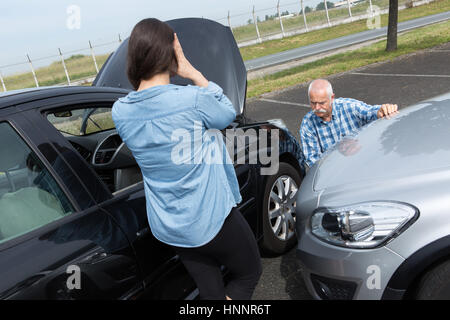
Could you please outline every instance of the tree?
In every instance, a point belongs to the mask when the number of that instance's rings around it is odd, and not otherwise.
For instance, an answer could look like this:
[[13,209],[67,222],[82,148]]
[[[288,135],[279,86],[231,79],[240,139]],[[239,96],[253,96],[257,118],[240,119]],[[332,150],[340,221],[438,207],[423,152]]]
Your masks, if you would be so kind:
[[266,15],[265,18],[266,22],[268,20],[272,20],[278,17],[278,13],[273,14],[275,15]]
[[[316,7],[317,12],[319,10],[325,10],[325,6],[324,2],[320,2]],[[326,4],[327,2],[327,7],[328,9],[333,8],[334,8],[334,3],[332,2],[327,1]],[[306,13],[306,8],[305,11]]]
[[[308,6],[307,6],[303,9],[305,10],[305,14],[306,14],[312,11],[312,10],[313,9]],[[303,14],[303,12],[301,9],[299,14]]]
[[390,52],[391,51],[395,51],[397,48],[397,35],[398,13],[398,0],[389,0],[389,14],[388,21],[387,40],[386,51]]

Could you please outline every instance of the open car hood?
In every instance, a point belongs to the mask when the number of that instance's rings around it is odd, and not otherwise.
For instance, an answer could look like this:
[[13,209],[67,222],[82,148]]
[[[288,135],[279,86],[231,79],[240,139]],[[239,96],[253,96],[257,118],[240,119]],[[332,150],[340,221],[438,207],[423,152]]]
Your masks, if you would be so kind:
[[[230,28],[210,20],[198,18],[185,18],[166,21],[177,34],[185,55],[192,65],[201,72],[208,79],[218,84],[233,104],[238,115],[243,113],[246,95],[247,72],[238,47]],[[93,86],[126,88],[133,90],[133,87],[129,81],[126,73],[128,42],[128,37],[107,59],[93,83]],[[177,76],[170,79],[172,84],[182,85],[193,84],[190,80],[184,79]]]

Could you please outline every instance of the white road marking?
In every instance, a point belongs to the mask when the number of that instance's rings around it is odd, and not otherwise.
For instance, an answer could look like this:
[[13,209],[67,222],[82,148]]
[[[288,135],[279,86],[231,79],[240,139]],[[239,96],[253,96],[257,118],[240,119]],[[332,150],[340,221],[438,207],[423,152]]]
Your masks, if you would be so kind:
[[356,75],[375,76],[379,76],[390,77],[388,76],[395,77],[423,77],[446,78],[450,78],[450,75],[431,75],[413,74],[383,74],[365,73],[352,73],[350,74]]
[[299,103],[290,102],[274,100],[272,99],[261,98],[257,100],[259,100],[273,103],[282,104],[288,105],[297,106],[308,108],[310,108],[310,105],[303,104]]

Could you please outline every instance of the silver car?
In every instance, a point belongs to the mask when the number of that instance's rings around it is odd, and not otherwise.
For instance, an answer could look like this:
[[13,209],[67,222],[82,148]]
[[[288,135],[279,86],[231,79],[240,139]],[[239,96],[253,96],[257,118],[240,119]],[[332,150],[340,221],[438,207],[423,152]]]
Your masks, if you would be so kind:
[[306,175],[297,195],[296,222],[298,241],[298,256],[302,266],[304,279],[310,293],[317,299],[450,299],[450,92],[401,110],[399,114],[390,119],[380,119],[363,128],[357,135],[345,138],[317,162]]

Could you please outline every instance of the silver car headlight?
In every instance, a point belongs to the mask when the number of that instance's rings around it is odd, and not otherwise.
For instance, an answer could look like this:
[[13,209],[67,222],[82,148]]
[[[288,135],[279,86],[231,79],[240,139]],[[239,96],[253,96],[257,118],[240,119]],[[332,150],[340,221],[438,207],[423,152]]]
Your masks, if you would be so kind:
[[403,231],[413,222],[418,218],[419,213],[416,208],[406,203],[382,201],[375,201],[373,202],[364,202],[342,207],[325,208],[325,207],[316,209],[313,214],[311,220],[311,229],[313,234],[320,239],[329,243],[343,247],[354,248],[371,248],[376,247],[382,244],[396,236]]

